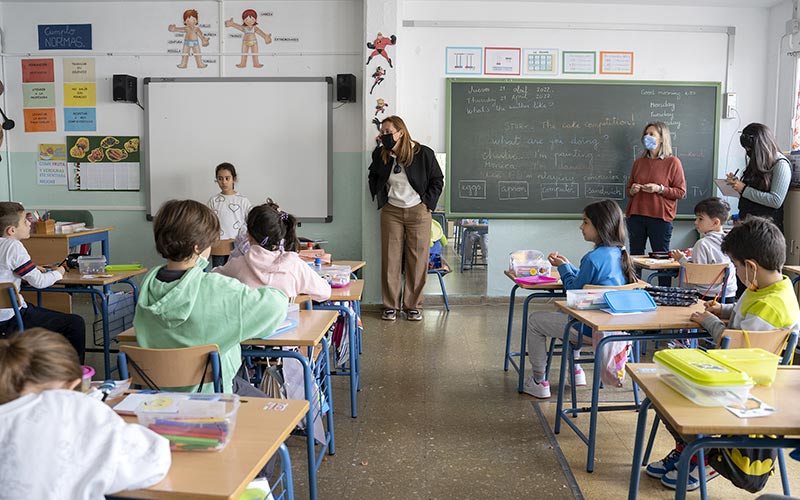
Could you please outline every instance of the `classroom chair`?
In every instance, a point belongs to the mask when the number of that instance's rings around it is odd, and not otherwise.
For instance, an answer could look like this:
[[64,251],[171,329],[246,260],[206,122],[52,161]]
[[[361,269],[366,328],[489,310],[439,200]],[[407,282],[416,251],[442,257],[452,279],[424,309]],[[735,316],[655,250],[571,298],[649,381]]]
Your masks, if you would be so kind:
[[701,264],[686,262],[688,263],[682,263],[679,272],[679,287],[685,288],[689,285],[702,285],[709,286],[721,283],[722,287],[719,295],[721,303],[726,297],[727,287],[727,282],[730,270],[729,264],[725,263],[717,264]]
[[[143,386],[157,390],[161,387],[167,388],[192,386],[212,381],[214,385],[214,392],[222,393],[222,386],[219,348],[215,343],[197,346],[169,349],[154,349],[123,345],[118,356],[118,365],[121,379],[132,378],[132,385]],[[128,364],[134,369],[129,373]]]
[[224,265],[227,261],[234,247],[234,239],[226,239],[224,240],[219,240],[213,244],[212,244],[210,253],[211,259],[211,263],[213,267]]
[[[13,283],[8,282],[4,283],[0,283],[0,308],[5,309],[13,309],[15,317],[17,321],[17,327],[18,331],[23,331],[24,329],[20,308],[19,309],[20,300],[19,293]],[[4,293],[3,290],[7,290]]]
[[442,267],[443,268],[432,269],[428,269],[427,274],[434,274],[437,276],[440,286],[446,310],[448,312],[450,311],[449,302],[445,284],[443,280],[444,275],[448,274],[450,271],[449,269]]
[[[721,349],[746,348],[760,348],[781,356],[780,365],[790,365],[798,340],[798,332],[787,329],[753,332],[748,332],[741,330],[725,329],[722,335],[719,347]],[[778,463],[784,495],[791,495],[790,487],[785,462],[785,458],[782,449],[778,449]],[[656,412],[643,459],[642,467],[648,464],[660,420],[658,413]],[[700,485],[701,500],[707,499],[704,468],[700,468]],[[702,455],[698,457],[698,461],[703,459]]]

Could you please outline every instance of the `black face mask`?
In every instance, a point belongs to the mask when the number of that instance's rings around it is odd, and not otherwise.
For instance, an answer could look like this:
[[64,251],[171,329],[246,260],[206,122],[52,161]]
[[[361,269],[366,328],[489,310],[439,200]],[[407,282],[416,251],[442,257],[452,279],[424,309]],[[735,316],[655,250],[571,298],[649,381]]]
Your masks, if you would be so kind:
[[383,148],[388,150],[392,150],[393,148],[397,143],[394,139],[392,134],[385,134],[381,135],[381,141]]

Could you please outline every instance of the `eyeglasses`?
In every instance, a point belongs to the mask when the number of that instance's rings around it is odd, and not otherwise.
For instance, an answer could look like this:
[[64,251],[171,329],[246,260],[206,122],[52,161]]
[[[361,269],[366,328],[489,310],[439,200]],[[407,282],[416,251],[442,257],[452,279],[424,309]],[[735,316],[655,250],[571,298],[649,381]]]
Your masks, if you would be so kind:
[[399,174],[401,171],[401,167],[399,164],[395,164],[394,168],[393,169],[393,173],[395,174]]

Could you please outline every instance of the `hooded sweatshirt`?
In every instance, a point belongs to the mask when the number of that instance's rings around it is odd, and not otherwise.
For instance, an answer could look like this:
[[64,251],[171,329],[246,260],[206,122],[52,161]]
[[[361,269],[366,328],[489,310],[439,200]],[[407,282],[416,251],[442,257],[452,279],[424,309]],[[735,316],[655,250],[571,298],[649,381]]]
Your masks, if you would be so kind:
[[[193,268],[189,269],[179,280],[167,283],[155,278],[162,265],[149,272],[143,280],[134,319],[134,325],[139,345],[146,348],[175,348],[217,343],[220,350],[223,392],[232,393],[232,380],[241,365],[241,355],[240,342],[253,338],[268,337],[286,317],[288,302],[287,296],[281,290],[267,287],[252,290],[238,281],[216,273],[203,272],[208,263],[202,256]],[[203,392],[210,392],[210,383]]]
[[309,294],[314,301],[324,301],[330,298],[331,288],[327,282],[294,252],[276,251],[271,251],[257,245],[252,245],[249,251],[242,256],[230,259],[225,265],[214,269],[214,272],[237,279],[252,288],[268,286],[280,289],[289,297],[294,297],[300,294]]

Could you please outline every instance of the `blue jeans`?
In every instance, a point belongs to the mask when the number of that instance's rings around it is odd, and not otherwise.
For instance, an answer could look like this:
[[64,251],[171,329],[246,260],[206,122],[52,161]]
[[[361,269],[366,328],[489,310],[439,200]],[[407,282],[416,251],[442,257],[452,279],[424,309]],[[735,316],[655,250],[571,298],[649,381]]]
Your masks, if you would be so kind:
[[[647,240],[649,240],[652,251],[669,251],[671,237],[673,226],[672,222],[665,221],[662,219],[639,215],[632,215],[627,218],[627,226],[629,234],[630,246],[630,255],[644,255]],[[671,286],[671,279],[668,277],[659,277],[659,286]]]

